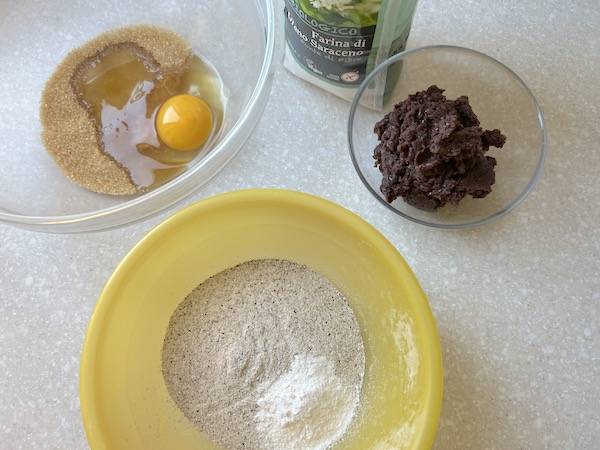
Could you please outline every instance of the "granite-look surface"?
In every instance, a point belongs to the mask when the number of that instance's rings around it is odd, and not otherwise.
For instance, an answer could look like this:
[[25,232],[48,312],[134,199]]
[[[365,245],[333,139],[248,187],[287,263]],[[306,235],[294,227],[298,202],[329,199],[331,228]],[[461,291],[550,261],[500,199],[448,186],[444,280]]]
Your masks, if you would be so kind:
[[[373,199],[360,183],[348,158],[345,133],[348,104],[299,81],[282,70],[277,70],[272,97],[259,127],[242,152],[205,190],[186,200],[185,204],[221,192],[246,187],[285,187],[321,195],[348,207],[376,226],[397,246],[414,270],[429,298],[438,322],[444,351],[445,377],[445,401],[436,449],[598,449],[600,444],[600,206],[600,80],[600,9],[596,0],[508,1],[421,1],[409,46],[442,43],[461,45],[487,52],[515,70],[535,92],[545,113],[549,130],[550,151],[544,178],[525,204],[502,221],[473,231],[445,232],[425,228],[395,217]],[[102,286],[125,253],[147,232],[170,213],[164,213],[145,222],[119,230],[89,235],[61,236],[35,234],[0,224],[0,449],[87,449],[79,412],[78,395],[79,357],[86,325]]]

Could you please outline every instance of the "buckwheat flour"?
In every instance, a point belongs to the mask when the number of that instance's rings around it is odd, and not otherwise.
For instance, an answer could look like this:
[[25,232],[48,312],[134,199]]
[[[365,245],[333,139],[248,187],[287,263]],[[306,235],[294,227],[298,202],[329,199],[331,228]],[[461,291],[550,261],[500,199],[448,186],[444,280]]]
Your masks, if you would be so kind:
[[163,374],[170,394],[183,413],[215,442],[229,449],[319,450],[328,448],[342,436],[350,425],[359,403],[365,360],[363,344],[356,318],[345,298],[326,278],[302,265],[280,260],[262,260],[248,262],[220,273],[205,281],[187,296],[174,313],[169,324],[163,348]]

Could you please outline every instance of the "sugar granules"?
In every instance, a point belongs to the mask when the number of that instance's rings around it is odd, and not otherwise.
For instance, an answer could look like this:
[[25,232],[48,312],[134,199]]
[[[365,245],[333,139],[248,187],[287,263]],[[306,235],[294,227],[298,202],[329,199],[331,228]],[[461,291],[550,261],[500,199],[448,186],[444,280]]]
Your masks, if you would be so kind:
[[163,349],[163,373],[170,395],[189,420],[217,443],[229,449],[316,450],[326,449],[343,436],[351,423],[359,404],[365,361],[363,342],[355,316],[345,297],[322,275],[304,266],[281,260],[261,260],[248,262],[222,272],[207,280],[190,293],[174,312],[169,324]]
[[42,139],[47,150],[67,177],[79,185],[95,192],[114,195],[132,195],[140,192],[140,188],[135,185],[127,169],[120,164],[103,150],[96,123],[80,101],[80,93],[75,92],[72,82],[74,76],[105,50],[125,44],[134,45],[144,50],[160,69],[166,72],[184,66],[191,54],[191,49],[188,43],[176,33],[158,27],[147,25],[137,25],[108,31],[69,53],[58,66],[46,85],[42,94],[40,109],[40,116],[43,128]]

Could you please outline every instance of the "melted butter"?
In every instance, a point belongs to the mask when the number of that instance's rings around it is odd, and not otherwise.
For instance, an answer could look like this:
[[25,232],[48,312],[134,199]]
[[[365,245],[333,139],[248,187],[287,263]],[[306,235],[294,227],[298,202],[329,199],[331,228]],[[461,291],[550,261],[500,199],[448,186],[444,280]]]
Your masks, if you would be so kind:
[[[177,176],[203,149],[211,146],[218,137],[223,122],[224,102],[222,81],[214,68],[194,55],[187,66],[178,72],[161,73],[158,68],[132,48],[121,47],[107,50],[92,64],[87,65],[75,86],[97,124],[98,134],[103,150],[129,171],[132,182],[141,188],[154,188]],[[205,100],[213,112],[212,134],[207,143],[197,149],[185,152],[170,149],[159,140],[155,127],[155,117],[162,103],[172,96],[185,93],[195,95]]]

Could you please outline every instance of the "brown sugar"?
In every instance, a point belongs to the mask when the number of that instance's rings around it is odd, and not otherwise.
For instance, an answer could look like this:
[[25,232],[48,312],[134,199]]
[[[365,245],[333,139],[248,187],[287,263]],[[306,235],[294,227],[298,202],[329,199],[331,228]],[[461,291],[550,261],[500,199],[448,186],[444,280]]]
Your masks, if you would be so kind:
[[42,138],[46,148],[68,178],[83,187],[99,193],[117,195],[130,195],[138,193],[144,189],[133,181],[129,170],[104,151],[97,121],[81,99],[81,93],[77,91],[76,81],[84,69],[106,52],[121,47],[128,47],[132,49],[151,65],[151,69],[165,73],[183,70],[192,55],[190,45],[176,33],[153,26],[141,25],[112,30],[101,35],[69,53],[59,65],[47,83],[42,96],[40,114],[43,129]]

